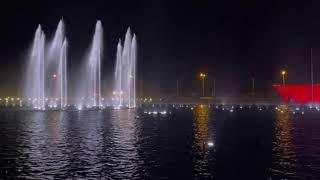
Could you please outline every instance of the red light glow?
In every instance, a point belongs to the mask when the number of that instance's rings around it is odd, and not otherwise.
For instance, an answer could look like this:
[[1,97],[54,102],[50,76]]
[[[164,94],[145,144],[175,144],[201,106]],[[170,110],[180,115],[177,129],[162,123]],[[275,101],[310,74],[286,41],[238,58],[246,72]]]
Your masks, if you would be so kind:
[[[312,91],[312,86],[310,85],[284,85],[286,86],[278,85],[274,85],[273,87],[286,102],[291,102],[299,104],[319,103],[320,103],[320,85],[314,85]],[[313,98],[312,95],[312,93],[313,94]]]

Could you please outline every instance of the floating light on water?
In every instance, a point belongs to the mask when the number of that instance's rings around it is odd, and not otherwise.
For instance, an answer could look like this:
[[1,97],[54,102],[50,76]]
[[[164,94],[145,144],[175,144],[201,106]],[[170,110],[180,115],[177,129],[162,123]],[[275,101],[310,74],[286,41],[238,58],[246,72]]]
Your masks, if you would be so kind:
[[159,113],[163,115],[167,114],[167,112],[166,111],[162,111],[162,112]]
[[78,106],[77,108],[80,112],[82,110],[82,106]]
[[206,144],[210,147],[213,147],[214,145],[214,143],[213,142],[209,142]]

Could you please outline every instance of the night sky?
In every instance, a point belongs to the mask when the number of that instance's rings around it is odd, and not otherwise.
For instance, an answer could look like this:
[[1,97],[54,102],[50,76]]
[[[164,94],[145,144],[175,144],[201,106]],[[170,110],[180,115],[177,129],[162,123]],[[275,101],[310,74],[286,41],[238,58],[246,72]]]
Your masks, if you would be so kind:
[[272,84],[280,82],[280,71],[284,66],[288,72],[288,83],[293,84],[301,83],[305,84],[310,83],[310,48],[313,47],[313,55],[315,70],[315,82],[320,82],[320,2],[314,1],[282,1],[276,0],[260,1],[221,1],[208,0],[176,1],[152,0],[126,1],[120,0],[106,1],[81,1],[77,0],[61,1],[11,1],[7,4],[2,4],[0,8],[1,31],[0,54],[0,96],[7,95],[20,95],[24,67],[27,61],[27,54],[32,42],[35,30],[38,24],[42,25],[47,37],[52,37],[59,19],[63,17],[66,24],[66,35],[69,41],[69,64],[70,78],[78,77],[76,71],[90,45],[97,18],[101,20],[104,28],[104,56],[103,79],[108,83],[113,73],[113,67],[115,62],[116,46],[119,38],[123,38],[129,25],[138,38],[138,63],[139,91],[144,95],[175,94],[175,80],[179,79],[185,95],[198,91],[200,84],[198,75],[201,70],[208,73],[208,88],[215,76],[217,85],[217,95],[227,95],[244,94],[250,92],[250,74],[254,74],[256,81],[256,86],[259,93],[269,94],[273,92]]

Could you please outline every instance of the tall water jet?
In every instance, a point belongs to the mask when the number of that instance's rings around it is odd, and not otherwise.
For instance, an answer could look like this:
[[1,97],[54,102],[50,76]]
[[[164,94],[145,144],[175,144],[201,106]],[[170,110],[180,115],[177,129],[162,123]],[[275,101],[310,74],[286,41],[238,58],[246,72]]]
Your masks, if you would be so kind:
[[129,81],[133,84],[131,84],[132,94],[132,98],[131,105],[132,103],[133,107],[136,107],[136,71],[137,55],[137,44],[136,35],[134,34],[133,36],[131,48],[131,67],[132,65],[131,72],[131,76],[134,78]]
[[122,97],[123,93],[122,88],[122,67],[121,69],[122,63],[122,50],[121,39],[120,39],[117,46],[116,60],[115,75],[115,84],[114,82],[115,89],[113,93],[113,94],[115,97],[114,101],[114,105],[117,107],[121,107],[122,105]]
[[45,97],[44,80],[45,72],[44,63],[45,39],[45,35],[41,28],[40,24],[36,31],[33,43],[30,57],[28,62],[26,76],[26,82],[24,91],[24,95],[27,99],[28,100],[28,104],[31,104],[34,108],[44,110],[45,108]]
[[47,71],[46,76],[46,95],[49,102],[48,103],[49,107],[57,107],[59,106],[62,110],[67,104],[67,73],[66,69],[67,63],[66,64],[67,50],[67,42],[64,33],[64,24],[63,20],[60,20],[57,27],[54,37],[49,47],[47,57],[47,61],[45,66]]
[[65,38],[62,45],[62,49],[60,54],[59,69],[59,74],[62,75],[58,77],[62,78],[59,80],[60,84],[60,97],[61,101],[60,106],[61,104],[61,109],[66,108],[67,106],[67,98],[68,100],[67,91],[67,43],[67,39]]
[[124,44],[122,49],[121,41],[119,41],[117,49],[117,54],[115,72],[115,89],[112,94],[115,96],[113,105],[117,108],[125,107],[132,108],[136,106],[136,57],[137,47],[136,36],[131,34],[130,28],[128,28],[125,38]]
[[62,20],[60,20],[55,33],[54,37],[47,50],[45,48],[45,37],[44,33],[39,25],[36,31],[31,54],[26,74],[25,95],[28,101],[28,104],[32,104],[32,107],[39,109],[45,109],[46,106],[57,108],[58,107],[62,109],[67,106],[67,42],[64,33],[64,24]]
[[84,104],[88,107],[98,107],[102,106],[101,93],[101,63],[103,47],[103,32],[102,25],[100,20],[98,20],[95,27],[95,30],[89,55],[88,60],[87,58],[86,72],[87,74],[85,78],[86,90],[86,96]]

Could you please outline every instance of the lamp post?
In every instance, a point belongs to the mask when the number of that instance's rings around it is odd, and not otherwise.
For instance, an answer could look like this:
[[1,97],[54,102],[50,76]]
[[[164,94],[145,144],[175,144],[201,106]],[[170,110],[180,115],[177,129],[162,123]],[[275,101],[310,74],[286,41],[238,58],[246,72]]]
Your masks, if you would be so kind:
[[176,80],[176,96],[179,97],[179,80]]
[[282,77],[282,83],[284,87],[285,85],[285,79],[286,71],[284,69],[281,73]]
[[249,71],[249,75],[251,79],[251,97],[254,98],[255,96],[255,77],[254,73],[250,72]]
[[252,96],[254,99],[255,95],[255,78],[256,77],[252,76]]
[[200,77],[202,80],[202,96],[205,96],[205,92],[204,83],[206,75],[205,73],[200,73]]
[[216,79],[214,77],[213,82],[212,95],[212,97],[215,97],[216,92],[215,88],[216,84]]

